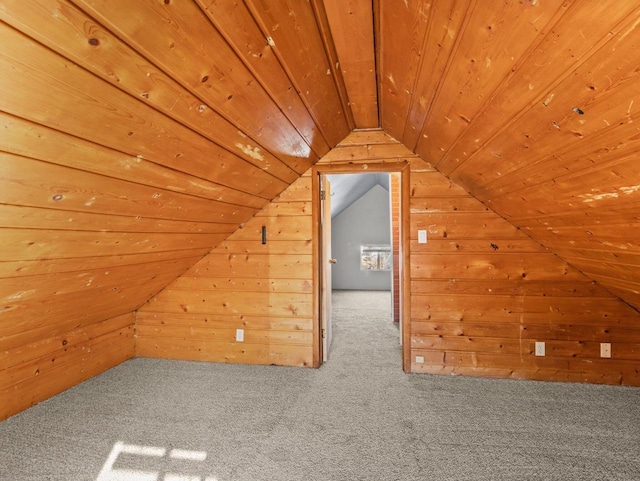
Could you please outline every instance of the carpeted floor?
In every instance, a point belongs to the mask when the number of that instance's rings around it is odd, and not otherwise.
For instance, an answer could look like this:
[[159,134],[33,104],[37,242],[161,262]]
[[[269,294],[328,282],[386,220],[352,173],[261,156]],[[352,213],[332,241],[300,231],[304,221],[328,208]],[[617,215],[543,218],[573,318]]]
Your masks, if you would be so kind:
[[36,480],[140,481],[343,480],[640,480],[640,389],[605,386],[513,381],[403,374],[401,367],[398,329],[389,321],[390,296],[385,292],[334,292],[334,338],[330,361],[320,369],[249,366],[134,359],[0,424],[0,480]]

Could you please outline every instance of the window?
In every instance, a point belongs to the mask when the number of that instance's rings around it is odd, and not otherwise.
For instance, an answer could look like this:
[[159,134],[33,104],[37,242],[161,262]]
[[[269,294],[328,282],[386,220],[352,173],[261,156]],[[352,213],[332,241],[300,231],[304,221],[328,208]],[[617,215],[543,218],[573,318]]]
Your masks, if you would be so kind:
[[360,269],[370,271],[390,271],[392,266],[391,247],[388,245],[361,245],[361,254]]

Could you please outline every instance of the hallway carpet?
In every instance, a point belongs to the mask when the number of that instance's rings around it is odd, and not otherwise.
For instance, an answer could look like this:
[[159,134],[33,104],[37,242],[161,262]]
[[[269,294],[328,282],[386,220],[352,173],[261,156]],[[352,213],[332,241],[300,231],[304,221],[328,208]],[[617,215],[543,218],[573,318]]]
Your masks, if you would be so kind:
[[103,481],[128,480],[205,481],[292,480],[559,480],[640,480],[640,389],[620,387],[403,374],[401,367],[398,329],[389,321],[390,298],[387,292],[338,291],[334,293],[334,338],[329,361],[320,369],[291,368],[134,359],[1,423],[0,424],[0,480]]

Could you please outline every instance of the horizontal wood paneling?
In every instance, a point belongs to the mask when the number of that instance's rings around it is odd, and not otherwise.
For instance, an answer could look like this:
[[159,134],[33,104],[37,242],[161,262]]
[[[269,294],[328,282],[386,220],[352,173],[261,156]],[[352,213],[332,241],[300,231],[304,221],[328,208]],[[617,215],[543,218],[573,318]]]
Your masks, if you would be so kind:
[[160,251],[179,251],[181,247],[206,251],[213,244],[222,240],[227,235],[223,234],[193,234],[188,236],[178,233],[149,234],[145,233],[47,231],[36,229],[8,229],[2,229],[3,242],[7,249],[3,259],[9,261],[83,257],[102,256],[112,256]]
[[31,276],[46,274],[75,272],[82,276],[85,269],[108,269],[109,267],[126,266],[134,267],[169,260],[184,261],[191,266],[205,254],[200,249],[193,250],[158,252],[140,253],[115,256],[104,256],[37,260],[25,261],[0,262],[0,274],[4,277]]
[[[4,18],[10,23],[91,71],[105,80],[125,90],[130,94],[145,100],[151,105],[170,113],[172,117],[199,132],[228,150],[261,168],[268,162],[270,173],[285,181],[295,180],[296,173],[268,152],[259,148],[250,153],[246,137],[231,124],[167,75],[88,16],[73,6],[56,0],[26,1],[22,2],[10,2],[12,8],[6,11]],[[78,36],[89,37],[98,45],[76,41]],[[51,11],[56,11],[55,19],[51,18]]]
[[274,48],[270,45],[262,31],[252,16],[251,12],[245,4],[228,0],[224,1],[196,0],[210,20],[227,40],[234,50],[260,80],[265,89],[300,132],[315,153],[319,156],[324,155],[330,148],[300,96],[301,92],[294,85],[279,60]]
[[[3,24],[0,24],[0,42],[13,46],[0,59],[0,87],[11,93],[2,97],[1,110],[66,132],[136,156],[140,155],[171,168],[185,171],[195,176],[205,178],[225,176],[224,184],[240,190],[270,198],[284,189],[285,183],[231,154],[184,126],[170,119],[100,79],[79,68],[70,68],[69,61]],[[28,103],[39,107],[24,110],[25,92],[29,92]],[[14,89],[16,72],[20,72],[21,89]],[[74,104],[73,111],[64,116],[70,102]],[[217,162],[218,168],[211,169],[211,161]]]
[[[213,316],[233,327],[246,321],[236,311],[283,324],[256,325],[244,347],[207,330],[196,349],[183,339],[185,318],[171,318],[180,335],[173,340],[166,329],[144,331],[155,343],[139,345],[151,354],[297,365],[309,364],[311,320],[311,183],[295,180],[326,153],[324,163],[351,163],[373,172],[383,163],[411,162],[411,272],[416,287],[413,311],[417,323],[459,323],[489,340],[473,351],[461,340],[454,349],[418,328],[413,353],[438,362],[412,366],[414,370],[599,382],[640,383],[634,370],[637,313],[607,293],[640,307],[639,246],[636,238],[640,175],[636,167],[638,98],[635,53],[640,45],[640,7],[632,2],[594,4],[588,1],[500,2],[489,7],[478,1],[428,1],[327,4],[343,23],[327,18],[323,2],[210,1],[6,0],[0,4],[0,163],[0,328],[4,350],[11,351],[122,315],[138,307],[217,247],[154,303],[169,315]],[[531,360],[526,342],[518,352],[489,352],[502,337],[485,325],[517,323],[548,336],[548,357]],[[378,59],[381,125],[429,163],[381,132],[356,132],[331,151],[359,117],[359,95],[372,108],[371,76],[372,60]],[[629,335],[615,337],[612,360],[593,359],[593,346],[616,327]],[[363,42],[349,47],[339,34],[363,32],[373,23],[375,53]],[[100,362],[79,354],[73,378]],[[34,399],[57,390],[54,375],[42,385]],[[428,230],[429,244],[416,244],[417,228]],[[114,340],[112,362],[127,350]],[[262,225],[267,227],[267,246],[259,243]],[[294,330],[288,320],[297,320],[306,327]]]
[[[597,280],[639,309],[640,265],[637,260],[627,263],[603,263],[599,258],[603,252],[625,256],[627,243],[636,244],[632,226],[638,220],[633,208],[638,202],[640,179],[636,163],[639,144],[636,126],[640,99],[637,88],[638,70],[633,53],[640,47],[640,8],[633,1],[614,6],[611,2],[556,1],[498,2],[489,6],[479,1],[422,1],[380,4],[380,31],[376,43],[379,53],[381,120],[384,129],[494,211],[589,276]],[[580,259],[562,254],[575,243],[590,252]],[[597,231],[614,233],[622,241],[603,246]],[[568,225],[585,228],[569,232],[562,228]]]
[[[616,383],[638,385],[640,381],[633,367],[639,359],[637,346],[640,339],[640,317],[636,311],[579,271],[491,210],[460,187],[387,137],[369,132],[353,134],[319,162],[339,168],[341,162],[369,162],[367,166],[375,170],[377,154],[371,153],[368,146],[375,145],[374,151],[391,152],[411,160],[410,211],[410,324],[404,327],[410,330],[411,370],[415,372],[456,374],[579,382]],[[601,341],[612,343],[612,359],[599,358]],[[548,354],[543,358],[535,357],[535,341],[545,341]],[[427,230],[428,244],[417,243],[418,230]],[[424,362],[416,362],[416,356],[423,356]]]
[[[640,317],[636,311],[496,214],[481,207],[481,203],[453,185],[447,188],[449,180],[441,174],[413,164],[411,179],[411,239],[417,239],[417,230],[424,229],[428,231],[428,244],[411,243],[411,370],[417,372],[636,385],[640,384],[636,366],[640,359]],[[456,204],[458,208],[444,211],[438,207],[441,199],[450,189],[468,201]],[[600,342],[612,343],[612,359],[600,359]],[[535,357],[535,341],[546,342],[546,357]],[[417,362],[416,356],[424,358],[424,362]]]
[[[44,299],[54,296],[68,293],[86,291],[88,287],[93,289],[105,287],[118,288],[127,284],[127,279],[136,283],[149,279],[154,280],[161,276],[175,276],[184,271],[185,266],[195,263],[194,257],[183,259],[172,259],[151,263],[132,265],[112,266],[107,269],[102,268],[92,269],[81,272],[74,271],[43,274],[36,276],[18,276],[0,279],[0,304],[18,300],[23,302],[30,298]],[[53,285],[52,292],[46,288]],[[17,309],[24,309],[22,306]]]
[[[213,28],[205,13],[192,1],[172,3],[111,1],[84,1],[74,2],[82,9],[116,34],[162,69],[171,73],[173,78],[203,101],[204,105],[215,110],[252,138],[259,138],[265,148],[285,160],[289,166],[299,173],[303,172],[313,155],[309,146],[290,123],[247,67],[235,53],[218,30]],[[146,18],[145,22],[139,23],[136,18]],[[267,118],[273,121],[264,122]]]
[[311,304],[308,299],[308,294],[281,293],[277,296],[271,292],[262,293],[242,292],[227,292],[222,300],[218,301],[208,299],[210,291],[200,291],[191,289],[187,291],[165,292],[159,297],[155,297],[145,309],[149,312],[167,312],[177,305],[184,312],[190,313],[220,315],[231,314],[239,312],[255,316],[265,316],[272,315],[276,318],[294,316],[300,316],[308,318],[312,315]]
[[266,364],[290,366],[309,366],[309,346],[287,345],[290,343],[274,343],[270,341],[253,344],[246,342],[239,344],[235,343],[234,339],[235,329],[232,330],[223,342],[214,342],[214,335],[208,333],[204,339],[199,339],[191,335],[187,338],[173,337],[143,337],[141,341],[137,341],[136,355],[142,357],[184,360],[237,363],[244,364]]
[[[146,299],[185,270],[186,262],[193,263],[193,258],[186,261],[170,261],[162,263],[138,266],[133,273],[131,266],[119,267],[112,267],[108,270],[101,270],[45,275],[35,277],[15,277],[1,282],[2,294],[2,306],[1,319],[7,321],[0,323],[0,333],[6,336],[18,334],[25,335],[29,329],[41,328],[48,323],[51,330],[56,330],[67,323],[73,323],[74,319],[91,318],[95,320],[101,310],[113,309],[109,296],[119,300],[132,310],[136,305],[126,295],[144,293]],[[83,311],[74,318],[73,313],[80,306],[84,307]]]
[[151,234],[167,233],[180,234],[231,234],[236,226],[231,223],[201,222],[182,220],[172,220],[105,214],[101,214],[73,211],[45,209],[40,208],[2,204],[0,208],[0,227],[28,229],[44,229],[56,231],[95,231],[97,225],[109,225],[116,232],[143,232]]
[[[137,315],[136,352],[140,356],[242,363],[310,366],[312,362],[313,342],[313,293],[311,199],[311,176],[301,178],[263,210],[139,310]],[[236,329],[245,329],[244,342],[236,342]],[[262,225],[267,229],[267,243],[262,245]]]
[[[303,290],[284,293],[289,307],[277,314],[296,311],[310,315],[307,296],[311,269],[306,265],[310,247],[310,227],[294,219],[299,214],[310,217],[310,185],[292,188],[282,202],[274,204],[251,229],[248,221],[348,133],[352,118],[343,94],[342,77],[334,66],[335,54],[323,10],[309,4],[294,6],[297,18],[289,17],[289,7],[200,0],[157,2],[42,0],[8,0],[0,5],[0,115],[0,235],[3,255],[0,260],[0,329],[2,347],[9,352],[135,310],[242,226],[237,239],[219,251],[230,256],[222,276],[246,275],[249,268],[261,273],[265,282],[288,270],[293,274],[282,282]],[[257,265],[254,238],[263,223],[267,226],[269,245],[274,245],[271,264]],[[270,32],[275,15],[285,14],[297,31]],[[282,358],[284,362],[304,363],[303,350]],[[258,306],[269,301],[258,292],[251,298]],[[285,227],[272,219],[285,216],[292,220]],[[77,356],[79,373],[90,358]],[[54,375],[43,393],[56,391]],[[244,299],[235,297],[233,306],[240,309]],[[203,261],[203,271],[213,267]]]
[[[493,353],[472,353],[456,351],[440,351],[418,350],[417,354],[425,357],[425,365],[420,367],[420,372],[433,374],[454,375],[464,375],[518,379],[525,379],[545,381],[551,379],[564,382],[585,382],[590,383],[638,385],[640,381],[637,371],[637,361],[611,360],[606,364],[595,364],[589,359],[568,358],[560,362],[556,359],[552,364],[541,357],[525,362],[521,362],[521,356],[505,354],[498,356]],[[519,364],[520,368],[513,370],[513,366]]]
[[[263,206],[264,198],[254,195],[154,163],[140,155],[132,155],[117,151],[5,113],[0,112],[0,124],[3,142],[0,150],[24,157],[131,182],[173,192],[186,193],[195,196],[256,209]],[[19,170],[14,172],[13,176],[26,175]]]
[[[3,333],[2,345],[8,348],[18,347],[24,344],[33,342],[44,337],[58,335],[78,326],[86,325],[118,315],[123,311],[131,312],[137,308],[139,304],[131,304],[130,297],[134,296],[144,299],[148,299],[171,281],[176,276],[162,277],[151,283],[149,287],[129,288],[106,287],[62,294],[42,300],[33,299],[33,317],[29,315],[31,311],[15,311],[11,309],[4,311],[4,317],[8,319],[14,316],[20,316],[15,323],[10,323],[6,320],[2,321]],[[96,300],[101,298],[121,301],[117,308],[110,305],[102,305],[96,306]],[[95,295],[95,299],[87,296],[87,291]],[[49,319],[61,318],[65,320],[54,322]],[[76,313],[79,309],[83,310],[82,315]]]
[[132,313],[102,321],[75,327],[63,333],[55,334],[44,334],[40,338],[16,347],[4,346],[0,351],[0,420],[4,419],[133,357],[134,353],[134,317]]
[[447,295],[451,294],[464,295],[471,295],[514,296],[529,295],[546,297],[546,296],[594,298],[608,298],[610,293],[594,282],[582,282],[578,283],[565,279],[550,283],[545,280],[536,280],[528,279],[524,283],[520,276],[509,280],[492,279],[490,283],[486,283],[484,278],[467,280],[454,278],[448,279],[437,278],[433,279],[413,279],[412,284],[412,295]]
[[[528,238],[507,238],[503,239],[498,243],[491,241],[494,239],[479,239],[470,237],[449,239],[439,238],[431,236],[428,242],[430,244],[428,252],[453,253],[469,254],[476,253],[489,253],[499,251],[506,253],[539,253],[550,252],[545,247],[538,244],[529,242]],[[418,243],[417,238],[417,229],[415,229],[415,235],[413,239],[410,243],[412,251],[418,254],[424,250],[425,246]],[[418,215],[425,212],[416,212],[415,209],[411,211],[413,215]],[[429,239],[429,232],[426,233]]]

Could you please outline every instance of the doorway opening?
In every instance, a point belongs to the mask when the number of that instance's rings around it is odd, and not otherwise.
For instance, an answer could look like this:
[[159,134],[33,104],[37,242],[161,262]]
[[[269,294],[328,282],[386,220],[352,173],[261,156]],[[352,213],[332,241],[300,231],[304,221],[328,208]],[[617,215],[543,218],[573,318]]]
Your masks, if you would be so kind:
[[314,209],[314,259],[317,282],[313,283],[318,293],[314,297],[317,315],[314,332],[314,365],[318,366],[329,359],[331,350],[332,330],[332,294],[334,287],[337,291],[378,291],[390,300],[388,322],[397,324],[399,333],[397,338],[402,346],[402,367],[406,372],[409,366],[408,357],[409,351],[408,300],[405,295],[408,279],[408,227],[405,223],[408,216],[403,214],[408,207],[408,193],[403,190],[403,186],[408,186],[408,164],[404,162],[396,164],[316,166],[313,171]]

